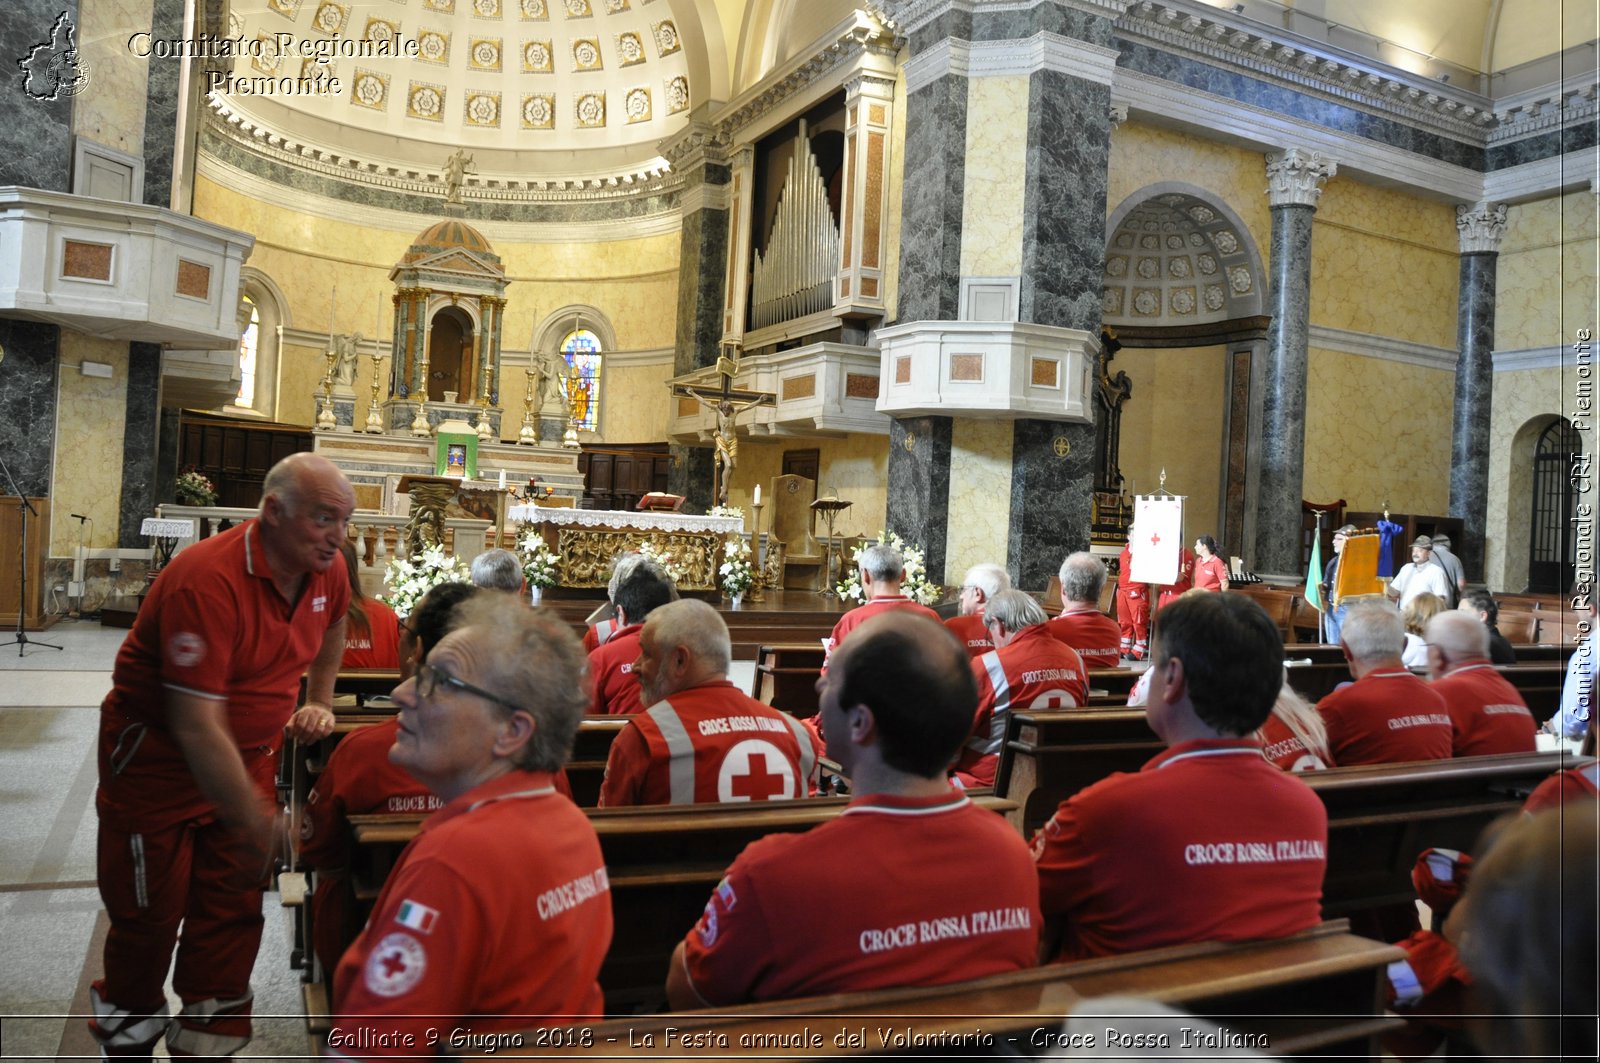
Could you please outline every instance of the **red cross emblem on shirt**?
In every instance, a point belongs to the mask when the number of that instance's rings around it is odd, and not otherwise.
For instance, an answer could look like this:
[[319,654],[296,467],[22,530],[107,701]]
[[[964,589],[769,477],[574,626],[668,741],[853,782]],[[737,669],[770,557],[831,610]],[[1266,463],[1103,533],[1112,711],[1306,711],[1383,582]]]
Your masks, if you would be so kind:
[[382,962],[384,976],[388,978],[394,978],[401,974],[407,969],[403,954],[397,950],[391,954],[383,958]]
[[748,760],[750,770],[744,774],[733,775],[729,783],[733,795],[751,800],[765,801],[784,794],[788,785],[788,776],[783,773],[773,774],[767,770],[767,756],[762,753],[753,753]]

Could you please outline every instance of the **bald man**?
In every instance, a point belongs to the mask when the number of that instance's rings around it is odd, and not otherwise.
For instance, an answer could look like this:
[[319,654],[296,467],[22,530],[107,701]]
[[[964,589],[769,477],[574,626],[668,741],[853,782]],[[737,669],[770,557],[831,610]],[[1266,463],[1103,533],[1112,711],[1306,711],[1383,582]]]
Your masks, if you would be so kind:
[[[284,734],[310,741],[332,732],[332,688],[344,647],[349,586],[340,551],[355,504],[352,488],[338,468],[322,457],[300,452],[277,463],[265,478],[259,516],[183,550],[159,575],[116,659],[112,690],[102,705],[99,742],[98,885],[111,923],[104,949],[105,976],[91,986],[92,1032],[107,1055],[148,1056],[163,1033],[173,1054],[221,1056],[239,1052],[251,1039],[250,975],[262,932],[261,890],[287,831],[275,801],[275,774]],[[183,1010],[169,1023],[164,985],[169,969]],[[297,712],[295,705],[301,675],[307,675],[307,701]]]
[[1443,698],[1451,719],[1453,756],[1530,752],[1536,751],[1536,724],[1520,693],[1499,672],[1490,660],[1489,629],[1473,615],[1458,610],[1439,614],[1429,621],[1424,632],[1428,657],[1428,669],[1434,691]]
[[777,800],[807,797],[816,772],[819,751],[809,730],[799,721],[744,694],[726,678],[731,664],[731,640],[725,623],[710,604],[689,598],[657,607],[638,633],[638,655],[632,670],[638,681],[643,711],[635,715],[613,741],[599,799],[600,807],[648,804],[680,804]]

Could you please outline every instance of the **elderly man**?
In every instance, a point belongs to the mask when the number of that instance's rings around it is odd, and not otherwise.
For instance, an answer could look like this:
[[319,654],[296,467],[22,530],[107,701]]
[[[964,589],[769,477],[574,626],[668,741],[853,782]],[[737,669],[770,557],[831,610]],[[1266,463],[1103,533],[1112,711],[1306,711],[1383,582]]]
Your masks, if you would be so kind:
[[1319,923],[1327,837],[1326,807],[1304,782],[1267,762],[1252,735],[1267,719],[1282,684],[1282,637],[1263,609],[1244,595],[1206,594],[1177,601],[1158,614],[1147,715],[1151,727],[1169,748],[1137,773],[1118,773],[1065,800],[1032,841],[1046,923],[1044,955],[1076,959],[1203,941],[1232,941],[1286,936]]
[[864,604],[849,611],[836,623],[830,639],[828,654],[835,653],[851,630],[872,617],[893,610],[906,610],[938,620],[937,614],[904,595],[901,590],[905,577],[904,558],[892,545],[874,542],[863,550],[858,561],[860,581],[867,600]]
[[474,558],[470,566],[470,576],[473,584],[479,588],[503,591],[519,595],[526,591],[526,584],[521,562],[516,554],[506,549],[497,548],[486,551]]
[[657,564],[641,558],[639,562],[629,567],[619,580],[613,601],[620,626],[607,642],[588,653],[592,686],[591,713],[625,716],[642,710],[639,684],[633,668],[639,653],[639,635],[646,620],[653,611],[677,598],[676,588],[670,576]]
[[428,819],[389,875],[364,931],[342,958],[332,983],[339,1041],[330,1040],[331,1054],[363,1059],[438,1053],[437,1031],[458,1027],[485,1034],[596,1016],[604,1009],[597,978],[613,929],[608,881],[596,833],[583,813],[557,792],[552,778],[570,752],[585,705],[582,647],[563,621],[546,612],[529,610],[508,596],[484,594],[461,606],[458,625],[433,648],[414,676],[395,690],[399,729],[390,760],[421,781],[445,804]]
[[1450,758],[1454,731],[1443,697],[1400,663],[1406,636],[1399,612],[1390,604],[1372,601],[1352,607],[1341,632],[1341,647],[1355,682],[1330,693],[1317,706],[1326,725],[1329,748],[1338,766]]
[[979,694],[972,735],[961,750],[954,775],[965,787],[993,785],[1000,752],[1004,743],[1010,713],[1014,709],[1062,709],[1080,707],[1087,701],[1088,677],[1080,657],[1073,649],[1050,635],[1044,610],[1025,592],[1010,589],[995,596],[986,609],[984,619],[996,648],[971,663]]
[[1444,570],[1450,590],[1447,600],[1454,609],[1459,603],[1467,588],[1467,582],[1462,561],[1451,551],[1451,538],[1445,533],[1436,533],[1431,536],[1433,562]]
[[1386,591],[1389,598],[1398,599],[1399,608],[1403,610],[1416,596],[1425,592],[1434,594],[1448,602],[1453,600],[1448,579],[1442,566],[1434,563],[1432,559],[1432,539],[1427,536],[1418,536],[1411,546],[1412,561],[1404,566],[1396,573]]
[[608,582],[607,595],[607,604],[611,607],[613,614],[610,618],[598,620],[586,628],[583,638],[583,647],[586,653],[591,653],[599,646],[610,640],[622,626],[614,614],[614,604],[617,590],[621,581],[634,566],[645,559],[643,555],[636,552],[628,552],[615,559]]
[[943,622],[964,646],[970,656],[975,658],[994,648],[982,616],[986,605],[997,594],[1010,588],[1009,575],[1003,567],[989,562],[970,567],[962,581],[959,602],[960,614]]
[[1489,659],[1496,665],[1517,663],[1515,649],[1497,626],[1498,612],[1498,603],[1488,590],[1482,589],[1464,594],[1458,607],[1460,611],[1477,618],[1487,629],[1490,642]]
[[1137,529],[1131,526],[1128,530],[1128,541],[1122,549],[1119,560],[1119,573],[1115,596],[1117,620],[1120,634],[1120,657],[1142,661],[1147,657],[1150,614],[1151,589],[1148,585],[1131,582],[1132,562],[1132,544]]
[[[299,452],[269,470],[258,517],[181,551],[157,579],[117,657],[99,725],[98,884],[111,923],[104,949],[105,976],[91,987],[91,1031],[107,1055],[148,1056],[163,1033],[174,1054],[226,1056],[244,1048],[251,1036],[249,980],[262,929],[261,898],[271,861],[283,851],[286,827],[275,803],[275,776],[284,732],[306,741],[330,734],[332,685],[344,647],[349,584],[339,553],[355,503],[352,488],[338,468],[322,457]],[[182,1009],[169,1026],[163,986],[170,966]],[[306,705],[294,710],[300,679],[309,670]]]
[[1086,668],[1114,668],[1120,665],[1119,625],[1099,610],[1099,601],[1107,575],[1104,564],[1092,554],[1081,551],[1069,555],[1062,563],[1059,576],[1063,599],[1063,612],[1048,622],[1047,629],[1052,636],[1075,650]]
[[[1023,842],[1001,817],[977,807],[945,781],[946,767],[971,728],[975,696],[968,658],[936,621],[893,610],[865,622],[838,653],[817,687],[828,739],[827,752],[853,781],[854,797],[842,815],[803,834],[775,834],[746,847],[713,893],[700,920],[674,952],[667,976],[668,1004],[678,1009],[902,986],[936,985],[1026,968],[1034,963],[1039,924],[1038,889]],[[817,868],[840,866],[848,887],[818,889]]]
[[612,743],[599,799],[600,807],[648,804],[679,804],[781,800],[807,797],[818,764],[818,751],[811,733],[801,722],[744,694],[726,678],[731,664],[731,640],[725,623],[709,603],[686,599],[658,607],[642,627],[635,670],[645,711],[633,716]]
[[1535,751],[1537,726],[1523,698],[1490,662],[1488,631],[1481,622],[1460,610],[1438,614],[1428,622],[1424,634],[1428,649],[1428,669],[1434,691],[1443,698],[1452,724],[1452,756],[1466,756]]

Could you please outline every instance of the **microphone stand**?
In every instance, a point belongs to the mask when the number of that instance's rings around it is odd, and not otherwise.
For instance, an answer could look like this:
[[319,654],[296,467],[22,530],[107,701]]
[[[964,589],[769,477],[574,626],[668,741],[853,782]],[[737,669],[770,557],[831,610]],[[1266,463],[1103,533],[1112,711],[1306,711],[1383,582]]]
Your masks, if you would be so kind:
[[28,518],[30,514],[37,518],[38,512],[31,504],[16,482],[4,460],[0,457],[0,472],[4,473],[11,490],[17,495],[22,507],[19,513],[21,529],[21,551],[19,557],[19,581],[21,594],[19,599],[15,634],[11,642],[0,643],[0,649],[14,644],[18,646],[20,657],[24,656],[28,645],[60,650],[61,646],[29,639],[24,628],[24,619],[28,601],[27,594],[28,542]]

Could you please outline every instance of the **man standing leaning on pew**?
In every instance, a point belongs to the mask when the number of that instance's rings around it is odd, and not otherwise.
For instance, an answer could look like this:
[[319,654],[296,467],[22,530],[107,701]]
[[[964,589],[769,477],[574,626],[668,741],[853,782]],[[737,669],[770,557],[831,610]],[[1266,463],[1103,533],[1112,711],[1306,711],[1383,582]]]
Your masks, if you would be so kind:
[[599,807],[804,799],[817,772],[818,755],[813,735],[800,721],[748,696],[726,678],[731,664],[731,640],[727,626],[711,605],[688,598],[663,605],[650,614],[639,635],[639,654],[633,668],[645,710],[632,716],[611,744]]
[[[829,754],[851,779],[855,797],[837,818],[806,833],[773,835],[747,846],[713,893],[700,920],[672,955],[666,993],[674,1010],[881,988],[938,985],[1029,967],[1034,961],[1040,922],[1038,886],[1025,845],[1003,818],[974,804],[946,781],[946,770],[972,725],[976,694],[968,657],[957,641],[936,621],[898,610],[869,620],[855,631],[817,683]],[[820,890],[818,870],[839,868]]]
[[597,976],[611,939],[613,926],[608,880],[596,832],[585,815],[555,788],[553,776],[570,753],[587,698],[581,645],[565,623],[549,612],[531,610],[510,595],[483,594],[457,607],[457,623],[392,697],[401,708],[392,761],[428,786],[445,806],[427,819],[390,874],[364,930],[341,959],[333,980],[335,1024],[329,1038],[331,1055],[360,1059],[437,1053],[452,1029],[480,1035],[599,1015],[604,1006]]
[[1169,748],[1136,773],[1117,773],[1067,799],[1032,841],[1046,921],[1042,956],[1070,960],[1204,941],[1233,941],[1284,937],[1319,923],[1328,831],[1326,806],[1304,782],[1263,759],[1260,742],[1248,737],[1267,719],[1282,684],[1282,637],[1263,609],[1244,595],[1209,594],[1184,598],[1162,609],[1157,618],[1147,713],[1150,726]]

